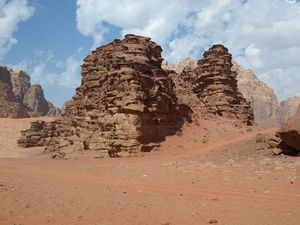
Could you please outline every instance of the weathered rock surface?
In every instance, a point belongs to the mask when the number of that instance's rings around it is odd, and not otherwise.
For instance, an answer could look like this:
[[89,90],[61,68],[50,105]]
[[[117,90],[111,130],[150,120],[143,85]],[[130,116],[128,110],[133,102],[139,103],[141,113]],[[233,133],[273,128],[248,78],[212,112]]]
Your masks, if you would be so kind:
[[43,116],[47,114],[49,110],[49,106],[48,103],[45,98],[44,95],[42,87],[39,85],[32,85],[27,91],[24,97],[23,102],[29,111],[31,116]]
[[253,112],[250,105],[238,90],[237,83],[237,72],[231,71],[232,63],[232,59],[231,55],[228,51],[228,49],[221,45],[214,45],[207,51],[203,53],[204,58],[198,61],[198,66],[192,73],[192,70],[185,70],[181,73],[185,78],[192,81],[193,85],[193,90],[196,94],[202,103],[201,107],[204,115],[210,114],[217,115],[231,119],[234,119],[246,124],[251,125],[253,122]]
[[283,142],[288,146],[296,150],[300,151],[300,107],[299,107],[297,112],[296,115],[286,121],[282,126],[279,132],[278,133]]
[[[174,134],[179,130],[183,122],[179,105],[173,90],[174,84],[166,72],[161,67],[162,62],[161,53],[162,49],[148,38],[132,35],[126,35],[124,40],[116,40],[109,44],[96,49],[92,54],[85,58],[82,68],[82,77],[81,86],[77,89],[72,101],[65,107],[63,116],[54,122],[41,125],[32,124],[32,128],[24,132],[18,143],[22,146],[34,146],[44,143],[47,151],[52,152],[53,156],[65,157],[75,151],[94,151],[99,155],[122,156],[140,152],[147,152],[155,149],[166,136]],[[36,126],[38,126],[40,136],[35,134]],[[39,137],[32,141],[32,135]]]
[[[248,69],[244,69],[241,65],[234,61],[232,61],[232,71],[237,72],[238,89],[246,100],[251,103],[254,115],[254,122],[258,125],[264,127],[280,127],[282,123],[295,114],[300,103],[300,97],[292,97],[279,103],[276,95],[273,89],[262,81],[258,79],[252,70]],[[194,70],[197,66],[197,61],[188,57],[177,64],[170,64],[166,61],[163,62],[162,67],[166,70],[174,71],[181,76],[171,75],[176,85],[175,91],[178,91],[177,96],[179,100],[184,99],[183,102],[186,102],[193,110],[193,105],[199,105],[189,90],[190,89],[185,81],[190,78],[184,77],[184,70]]]
[[280,119],[281,111],[280,106],[275,93],[273,89],[257,78],[253,71],[249,69],[245,69],[236,62],[233,62],[232,72],[233,71],[237,72],[238,88],[241,93],[242,93],[243,97],[247,99],[251,104],[252,109],[253,107],[254,117],[254,122],[260,126],[265,127],[280,127]]
[[4,66],[0,66],[1,91],[0,94],[0,117],[10,117],[17,118],[28,117],[43,116],[47,115],[52,116],[58,115],[61,111],[59,109],[54,107],[52,103],[46,101],[44,95],[43,90],[40,85],[31,85],[29,75],[23,71],[9,68]]
[[280,103],[281,109],[281,123],[283,123],[287,121],[287,120],[295,115],[300,104],[300,96],[296,96],[294,97],[288,98],[287,100],[283,101]]
[[11,69],[9,69],[10,71],[11,80],[13,89],[12,91],[18,102],[23,102],[24,96],[25,98],[26,93],[30,87],[31,86],[30,79],[29,75],[25,72],[21,70]]
[[47,101],[48,105],[48,109],[49,109],[46,115],[46,116],[57,117],[55,116],[60,116],[61,114],[61,110],[53,105],[51,102]]
[[23,104],[20,103],[14,95],[13,90],[13,86],[11,80],[10,74],[10,70],[6,67],[4,67],[0,66],[0,113],[0,117],[10,117],[15,118],[24,117],[28,117],[28,115],[26,111],[26,109]]

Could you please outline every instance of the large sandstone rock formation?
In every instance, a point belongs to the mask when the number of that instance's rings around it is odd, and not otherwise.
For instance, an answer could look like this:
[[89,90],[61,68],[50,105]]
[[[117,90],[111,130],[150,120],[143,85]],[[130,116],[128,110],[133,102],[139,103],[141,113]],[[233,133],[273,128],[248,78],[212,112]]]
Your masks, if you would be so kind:
[[12,82],[11,81],[10,72],[8,68],[0,66],[0,113],[0,117],[13,117],[11,118],[27,117],[28,115],[26,109],[23,104],[20,103],[14,95],[13,90]]
[[283,101],[280,103],[281,109],[281,123],[283,123],[287,121],[287,120],[295,115],[300,104],[300,96],[296,96],[294,97],[288,98],[288,99]]
[[[292,117],[295,114],[300,103],[300,97],[292,97],[284,101],[279,104],[277,97],[273,89],[262,81],[258,79],[252,70],[248,69],[244,69],[241,65],[234,61],[231,70],[237,73],[238,89],[246,100],[251,103],[251,107],[253,108],[254,118],[254,122],[258,125],[264,127],[280,127],[287,119]],[[184,77],[185,73],[181,73],[185,70],[194,70],[197,66],[197,61],[188,57],[177,64],[171,64],[164,60],[162,67],[167,70],[171,70],[177,73],[177,76],[173,74],[172,76],[176,86],[175,90],[178,92],[178,100],[186,103],[191,106],[192,109],[199,105],[193,95],[190,91],[190,87],[187,82],[184,81],[190,78]]]
[[39,116],[46,116],[44,115],[53,116],[59,114],[60,110],[56,108],[49,102],[47,102],[44,96],[43,90],[40,85],[35,85],[31,86],[30,79],[29,75],[23,71],[9,68],[4,66],[0,66],[0,84],[1,88],[0,97],[0,117],[10,117],[17,118]]
[[253,119],[252,111],[248,102],[246,102],[237,88],[236,80],[240,77],[236,75],[236,71],[230,71],[232,63],[231,60],[231,56],[223,45],[214,45],[210,50],[204,53],[204,58],[197,63],[196,60],[189,58],[183,60],[177,64],[170,64],[166,61],[164,61],[163,66],[164,69],[174,71],[171,77],[174,81],[176,85],[175,90],[179,101],[190,106],[194,113],[193,115],[197,117],[205,116],[208,113],[218,114],[218,115],[227,117],[237,119],[245,123],[251,124]]
[[31,86],[30,79],[29,75],[25,72],[21,70],[14,69],[9,69],[10,73],[10,74],[12,85],[13,90],[12,88],[13,93],[16,98],[18,102],[23,102],[24,96],[25,98],[26,93],[30,87]]
[[148,38],[132,35],[126,35],[124,40],[116,40],[109,44],[96,49],[92,54],[85,58],[82,68],[82,77],[81,86],[77,89],[72,101],[66,105],[63,116],[59,119],[50,123],[37,122],[33,123],[31,129],[24,132],[18,143],[22,146],[29,146],[46,145],[47,151],[52,152],[53,157],[58,156],[63,157],[75,151],[88,152],[92,151],[100,155],[120,156],[121,155],[142,152],[147,152],[158,146],[159,142],[163,141],[166,136],[173,134],[180,129],[183,122],[179,105],[173,91],[174,84],[166,72],[161,67],[162,62],[161,53],[162,49]]
[[202,110],[204,115],[209,114],[213,114],[228,118],[237,120],[250,125],[253,123],[253,112],[249,104],[239,91],[237,85],[237,73],[231,70],[232,64],[231,59],[232,61],[231,55],[225,47],[221,45],[213,45],[208,51],[204,52],[203,59],[199,60],[197,68],[194,70],[189,69],[182,72],[182,75],[186,80],[190,80],[193,84],[193,90],[196,94],[202,103]]
[[300,151],[300,105],[297,112],[292,118],[291,118],[286,121],[282,126],[279,132],[278,133],[283,142],[288,146],[296,150]]
[[279,103],[275,94],[274,90],[256,77],[252,70],[241,67],[237,62],[233,62],[232,70],[237,73],[238,87],[244,98],[245,98],[250,102],[253,109],[254,115],[254,119],[255,123],[263,127],[280,127],[280,119],[281,111]]
[[39,85],[32,85],[27,91],[24,97],[23,102],[30,112],[32,116],[42,116],[47,114],[49,110],[49,105],[44,96],[43,90],[41,86]]

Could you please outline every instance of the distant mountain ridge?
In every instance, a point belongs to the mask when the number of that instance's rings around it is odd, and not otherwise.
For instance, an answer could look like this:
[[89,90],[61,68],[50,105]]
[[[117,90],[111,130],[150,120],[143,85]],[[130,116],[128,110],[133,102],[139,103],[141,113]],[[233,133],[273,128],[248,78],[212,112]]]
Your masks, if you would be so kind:
[[0,66],[0,90],[1,88],[0,97],[0,117],[24,118],[26,117],[49,116],[55,116],[60,114],[60,110],[52,105],[53,104],[45,99],[43,90],[40,85],[31,85],[30,80],[30,76],[25,72],[21,70],[13,69],[6,66]]

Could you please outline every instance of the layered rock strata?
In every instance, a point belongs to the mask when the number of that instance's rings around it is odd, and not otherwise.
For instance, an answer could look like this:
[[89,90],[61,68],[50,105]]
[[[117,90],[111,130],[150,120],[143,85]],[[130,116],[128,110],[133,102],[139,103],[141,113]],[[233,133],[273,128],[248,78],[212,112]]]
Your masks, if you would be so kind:
[[202,103],[202,110],[204,115],[211,114],[217,115],[231,119],[234,119],[246,124],[251,125],[253,122],[253,112],[250,105],[238,90],[237,83],[237,73],[231,70],[232,64],[232,59],[231,55],[228,51],[228,49],[221,45],[213,45],[210,49],[203,54],[203,59],[198,61],[198,67],[193,72],[184,70],[181,75],[193,82],[193,89],[196,94]]
[[85,58],[82,68],[82,77],[81,86],[77,89],[72,101],[66,105],[63,116],[50,124],[48,123],[38,126],[41,134],[37,140],[32,143],[32,135],[36,125],[32,124],[32,128],[24,132],[18,143],[22,146],[34,146],[42,143],[46,146],[46,150],[52,152],[54,156],[66,156],[75,151],[93,151],[100,155],[121,156],[134,153],[152,151],[167,135],[171,135],[179,130],[183,122],[181,111],[173,90],[174,85],[167,73],[161,68],[162,60],[161,55],[162,49],[148,38],[132,35],[126,35],[124,40],[116,40],[109,44],[98,48]]

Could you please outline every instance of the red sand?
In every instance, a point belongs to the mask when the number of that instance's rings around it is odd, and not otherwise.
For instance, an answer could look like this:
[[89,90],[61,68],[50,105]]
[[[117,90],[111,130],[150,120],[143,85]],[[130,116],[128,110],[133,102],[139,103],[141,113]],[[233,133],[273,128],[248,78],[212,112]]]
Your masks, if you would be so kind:
[[245,127],[234,127],[225,121],[200,121],[198,126],[194,125],[186,126],[182,133],[168,138],[162,145],[160,151],[149,154],[143,157],[108,159],[76,160],[51,160],[43,153],[41,148],[20,150],[15,143],[21,129],[29,126],[29,119],[19,120],[0,119],[0,225],[20,224],[24,225],[59,224],[109,225],[162,224],[208,224],[214,220],[223,225],[298,225],[300,220],[300,184],[299,179],[300,159],[295,157],[273,156],[266,151],[256,150],[254,137],[257,132],[267,133],[274,132],[275,129],[258,130],[257,128],[247,132]]

